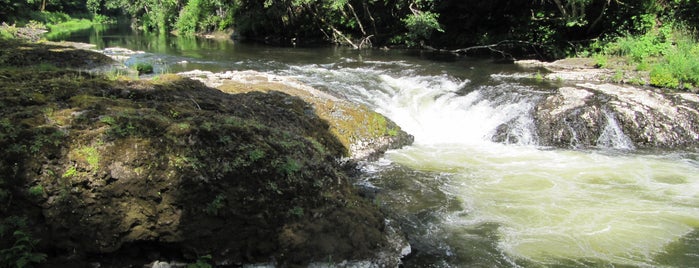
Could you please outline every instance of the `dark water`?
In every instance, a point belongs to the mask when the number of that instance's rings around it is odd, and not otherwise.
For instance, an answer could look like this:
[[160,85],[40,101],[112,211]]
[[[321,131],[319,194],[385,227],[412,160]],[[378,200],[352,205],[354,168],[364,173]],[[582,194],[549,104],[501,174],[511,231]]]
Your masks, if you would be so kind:
[[[156,65],[156,72],[179,72],[197,69],[216,72],[253,70],[268,75],[286,77],[365,105],[389,117],[417,139],[414,145],[388,153],[380,160],[363,164],[360,183],[377,191],[377,199],[391,219],[403,228],[414,252],[405,259],[405,267],[699,267],[699,166],[697,153],[659,151],[655,153],[614,150],[618,143],[605,141],[595,150],[582,151],[542,148],[537,145],[534,121],[531,115],[535,104],[563,84],[539,80],[541,70],[523,68],[481,60],[407,50],[355,50],[333,47],[309,48],[282,48],[220,40],[160,36],[134,32],[125,27],[107,27],[74,34],[66,38],[73,41],[94,43],[98,48],[121,47],[144,52],[125,60],[127,65],[142,61]],[[498,126],[508,124],[509,143],[492,142]],[[610,141],[623,138],[623,133],[618,137],[608,137]]]

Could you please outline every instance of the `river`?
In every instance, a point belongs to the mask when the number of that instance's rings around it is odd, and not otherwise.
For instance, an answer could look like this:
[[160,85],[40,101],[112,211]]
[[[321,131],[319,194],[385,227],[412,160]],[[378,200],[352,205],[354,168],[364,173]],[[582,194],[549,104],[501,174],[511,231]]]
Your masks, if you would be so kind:
[[405,50],[374,50],[356,51],[343,48],[282,48],[194,38],[161,37],[108,27],[62,37],[70,40],[96,44],[100,48],[117,46],[146,52],[126,60],[127,65],[142,61],[154,64],[156,73],[194,70],[223,71],[250,70],[291,77],[306,84],[372,108],[390,118],[415,137],[415,144],[402,149],[390,151],[382,158],[361,164],[362,174],[359,184],[376,192],[376,199],[393,222],[402,227],[411,244],[413,253],[405,259],[405,267],[699,267],[699,157],[696,152],[635,150],[617,127],[599,140],[596,147],[585,149],[551,148],[538,145],[532,112],[535,104],[566,82],[542,81],[538,70],[479,60]]

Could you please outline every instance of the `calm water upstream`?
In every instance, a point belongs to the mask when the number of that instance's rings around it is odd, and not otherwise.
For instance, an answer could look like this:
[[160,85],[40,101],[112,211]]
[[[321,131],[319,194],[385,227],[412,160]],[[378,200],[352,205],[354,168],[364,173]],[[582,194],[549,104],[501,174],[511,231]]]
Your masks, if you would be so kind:
[[[699,155],[695,152],[663,151],[631,151],[623,136],[613,131],[599,140],[597,149],[587,150],[554,149],[538,146],[531,112],[535,103],[561,85],[537,81],[535,70],[477,60],[459,59],[407,51],[355,51],[339,48],[278,48],[219,41],[145,35],[117,29],[102,29],[65,37],[72,40],[92,43],[101,48],[118,46],[146,52],[127,60],[127,64],[143,61],[155,63],[157,72],[176,72],[196,69],[215,71],[255,70],[271,74],[289,76],[317,88],[368,106],[389,117],[416,138],[413,146],[389,152],[380,160],[363,164],[361,184],[377,189],[377,198],[393,221],[402,226],[415,252],[406,259],[406,267],[699,267]],[[492,142],[501,124],[508,124],[507,143]]]

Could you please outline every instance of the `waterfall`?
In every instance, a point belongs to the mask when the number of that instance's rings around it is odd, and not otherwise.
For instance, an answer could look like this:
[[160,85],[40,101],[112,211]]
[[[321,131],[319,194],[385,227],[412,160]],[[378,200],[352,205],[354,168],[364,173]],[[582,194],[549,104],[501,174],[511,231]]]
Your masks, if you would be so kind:
[[535,102],[540,96],[532,88],[514,83],[491,85],[472,85],[468,79],[459,79],[446,75],[419,75],[410,71],[392,72],[374,68],[334,68],[330,66],[311,65],[311,66],[292,67],[297,78],[315,87],[320,88],[358,103],[362,103],[392,119],[405,131],[415,136],[415,144],[470,144],[491,143],[494,139],[522,145],[536,145],[536,132],[532,112]]
[[596,145],[603,148],[611,148],[625,150],[632,150],[636,148],[630,138],[624,133],[616,119],[613,114],[609,110],[603,110],[603,114],[606,120],[604,128],[601,132]]

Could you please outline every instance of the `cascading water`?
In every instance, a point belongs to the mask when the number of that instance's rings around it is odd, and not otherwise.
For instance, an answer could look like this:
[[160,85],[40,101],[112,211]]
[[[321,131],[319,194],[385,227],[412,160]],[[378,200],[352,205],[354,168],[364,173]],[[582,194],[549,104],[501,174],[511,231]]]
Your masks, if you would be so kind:
[[[366,182],[386,191],[384,198],[388,210],[402,210],[404,224],[407,229],[424,229],[411,236],[421,256],[414,262],[414,266],[541,266],[575,267],[582,266],[650,266],[665,265],[668,254],[667,248],[696,233],[699,226],[699,168],[696,162],[677,159],[673,157],[620,154],[614,151],[574,151],[537,148],[532,108],[544,93],[513,81],[480,86],[446,75],[417,75],[412,66],[403,66],[400,71],[387,71],[374,64],[365,67],[307,66],[291,68],[298,79],[368,105],[392,119],[416,138],[413,146],[390,152],[381,161],[365,164]],[[634,146],[623,132],[610,111],[603,111],[606,119],[597,147],[630,150]],[[697,263],[697,255],[674,252],[691,263]],[[509,145],[492,141],[496,135],[506,135],[505,141],[517,141]],[[414,171],[395,171],[404,167]],[[469,247],[478,244],[479,250]]]
[[607,110],[603,110],[603,114],[606,120],[606,124],[600,136],[597,141],[597,146],[605,148],[612,148],[628,150],[635,149],[635,147],[629,137],[624,134],[616,119],[614,117],[612,113]]

